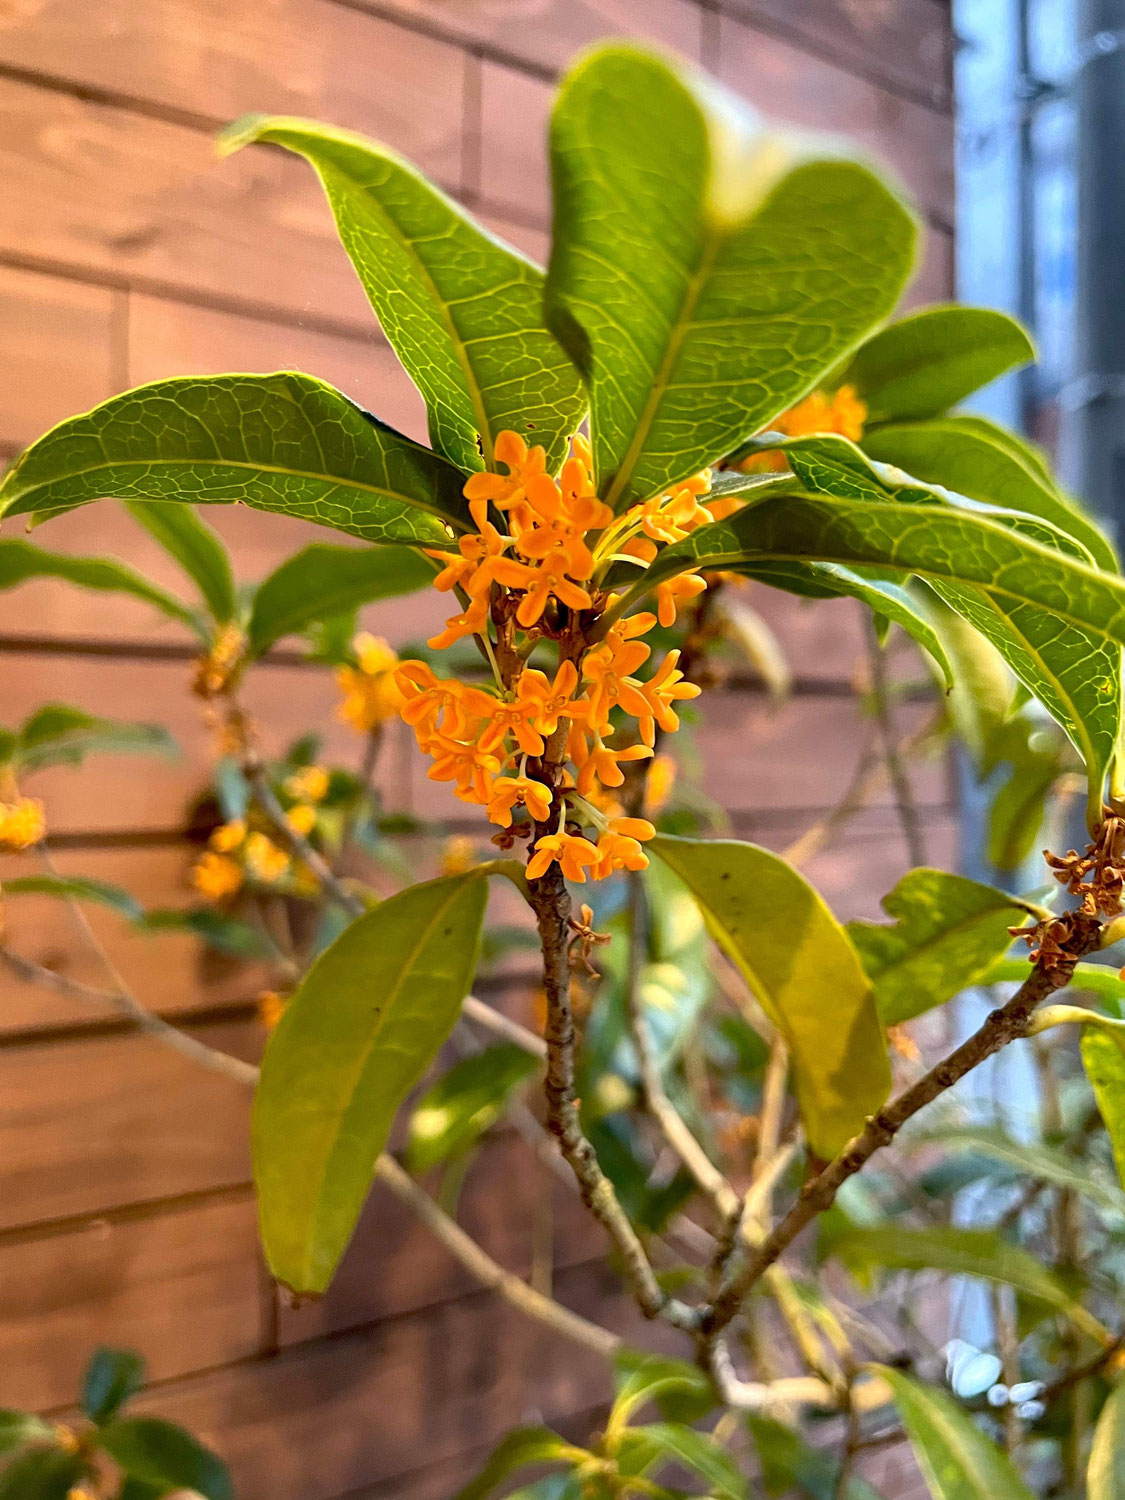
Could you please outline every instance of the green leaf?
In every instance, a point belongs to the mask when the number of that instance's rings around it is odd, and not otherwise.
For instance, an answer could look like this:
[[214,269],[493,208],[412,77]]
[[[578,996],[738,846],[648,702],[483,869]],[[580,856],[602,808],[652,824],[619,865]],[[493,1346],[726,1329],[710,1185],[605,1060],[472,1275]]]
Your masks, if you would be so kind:
[[850,939],[816,891],[780,857],[752,844],[724,840],[698,841],[664,835],[647,846],[687,884],[699,904],[712,935],[737,966],[789,1048],[800,1111],[811,1147],[819,1156],[832,1157],[862,1125],[865,1118],[883,1103],[890,1089],[890,1071],[872,990]]
[[1034,359],[1035,347],[1021,326],[1002,312],[983,308],[940,305],[919,310],[887,326],[860,347],[849,365],[840,373],[839,382],[852,384],[867,405],[870,424],[938,415],[1012,368]]
[[97,1349],[91,1358],[84,1376],[82,1399],[82,1409],[93,1421],[100,1424],[112,1420],[122,1406],[139,1388],[143,1382],[145,1373],[145,1361],[133,1351],[112,1349],[104,1346]]
[[1016,683],[1010,669],[994,645],[959,615],[927,585],[917,579],[910,586],[912,594],[923,597],[926,614],[939,638],[953,669],[954,685],[948,697],[949,712],[955,731],[969,753],[978,775],[984,776],[996,765],[998,740],[1009,722]]
[[303,156],[316,170],[327,194],[341,239],[385,333],[426,402],[431,442],[436,450],[468,472],[492,466],[495,437],[506,428],[546,447],[552,471],[563,460],[567,438],[577,430],[587,407],[578,373],[543,324],[543,274],[532,262],[491,235],[408,164],[386,148],[360,136],[298,119],[252,116],[231,126],[224,143],[232,151],[252,142],[271,142]]
[[[190,610],[171,595],[150,583],[133,569],[109,559],[72,556],[48,551],[16,537],[0,539],[0,589],[13,588],[33,578],[58,578],[93,591],[129,594],[147,602],[168,616],[197,629],[196,621]],[[18,463],[10,468],[0,485],[0,515],[3,511],[4,493]]]
[[126,508],[133,517],[182,568],[195,583],[214,620],[224,625],[234,618],[237,610],[237,594],[230,560],[225,547],[216,533],[188,508],[160,501],[154,502],[127,502]]
[[261,931],[249,924],[238,920],[207,906],[189,908],[152,908],[143,914],[141,925],[150,931],[180,931],[192,933],[218,952],[241,958],[276,957],[274,949]]
[[988,810],[986,856],[991,867],[999,872],[1017,872],[1040,843],[1048,800],[1062,769],[1056,756],[1042,755],[1016,765],[992,797]]
[[253,660],[285,635],[304,631],[317,623],[377,600],[412,592],[433,580],[434,567],[424,556],[404,548],[358,548],[316,543],[297,552],[263,581],[255,595],[248,631],[248,655]]
[[600,491],[615,510],[657,492],[719,459],[804,394],[890,312],[911,269],[916,226],[905,208],[873,173],[848,160],[802,157],[792,145],[761,130],[739,101],[656,56],[611,44],[587,53],[565,78],[555,104],[551,130],[555,236],[547,284],[548,317],[590,386],[592,438]]
[[453,1500],[485,1500],[512,1474],[522,1468],[549,1463],[571,1463],[591,1457],[586,1451],[575,1447],[545,1426],[516,1428],[505,1436],[493,1451],[482,1470],[456,1494]]
[[1088,1463],[1086,1500],[1125,1500],[1125,1383],[1117,1382],[1104,1404],[1096,1425]]
[[1125,1185],[1125,1053],[1118,1038],[1094,1025],[1082,1026],[1080,1045],[1082,1061],[1110,1140],[1119,1177]]
[[5,1468],[0,1476],[0,1500],[66,1500],[72,1488],[87,1475],[87,1464],[82,1458],[72,1453],[53,1448],[33,1450],[17,1458]]
[[99,1435],[101,1445],[127,1475],[143,1482],[196,1492],[206,1500],[233,1500],[234,1492],[226,1465],[184,1429],[172,1423],[152,1417],[139,1417],[120,1420],[103,1429]]
[[539,1069],[538,1059],[516,1044],[501,1044],[460,1060],[417,1100],[408,1123],[405,1161],[411,1171],[422,1174],[474,1142],[497,1122],[513,1092]]
[[168,733],[161,725],[132,723],[98,717],[66,704],[48,704],[36,711],[25,721],[16,738],[12,759],[21,771],[27,772],[58,764],[79,765],[89,754],[114,753],[176,754],[176,745]]
[[378,421],[324,382],[303,374],[285,371],[266,375],[227,375],[159,381],[116,396],[88,413],[63,422],[26,450],[0,481],[0,514],[16,515],[63,509],[106,496],[127,500],[228,504],[241,502],[258,509],[296,516],[373,541],[448,546],[448,523],[465,528],[471,520],[461,492],[463,477],[453,466]]
[[629,1422],[636,1411],[649,1402],[653,1402],[663,1416],[675,1421],[694,1423],[712,1411],[718,1402],[714,1388],[697,1366],[681,1359],[623,1348],[614,1357],[617,1387],[609,1425],[619,1427]]
[[[756,1447],[761,1465],[763,1486],[768,1497],[779,1497],[796,1491],[812,1500],[838,1500],[836,1487],[838,1464],[830,1454],[810,1444],[795,1430],[772,1418],[750,1413],[747,1418],[748,1427]],[[846,1492],[847,1500],[881,1500],[879,1494],[862,1477],[851,1475]]]
[[994,888],[946,871],[922,868],[907,873],[880,903],[893,925],[854,920],[846,928],[874,985],[879,1014],[885,1025],[896,1025],[943,1003],[974,982],[1011,947],[1010,927],[1019,923],[1030,910],[1027,903]]
[[1077,1327],[1099,1339],[1105,1334],[1100,1324],[1076,1302],[1064,1284],[1030,1252],[1006,1240],[996,1231],[943,1225],[923,1228],[891,1224],[850,1227],[829,1237],[828,1253],[839,1258],[855,1275],[868,1275],[873,1267],[911,1271],[936,1270],[949,1275],[968,1275],[1013,1287],[1033,1301],[1067,1316]]
[[68,900],[86,901],[110,907],[131,921],[140,921],[144,912],[134,897],[122,887],[103,881],[81,877],[35,875],[12,878],[4,881],[3,888],[5,896],[42,894]]
[[54,1429],[50,1423],[33,1414],[11,1409],[0,1409],[0,1454],[9,1453],[30,1444],[48,1442],[54,1438]]
[[1119,1214],[1125,1208],[1125,1198],[1119,1188],[1099,1179],[1083,1168],[1081,1161],[1061,1150],[1036,1142],[1030,1144],[1012,1140],[999,1131],[982,1126],[958,1126],[935,1129],[916,1139],[922,1150],[935,1141],[948,1149],[986,1157],[1010,1169],[1022,1178],[1032,1178],[1073,1192]]
[[[1066,987],[1084,990],[1117,1007],[1125,999],[1125,986],[1116,969],[1103,964],[1080,962],[1075,965]],[[1002,958],[977,980],[982,985],[1011,982],[1021,985],[1030,975],[1034,967],[1028,958]]]
[[1125,642],[1125,583],[1012,529],[993,515],[932,504],[791,495],[768,499],[702,529],[662,552],[632,592],[629,602],[661,579],[687,569],[755,567],[768,560],[831,561],[851,566],[888,567],[931,581],[989,639],[1070,736],[1086,760],[1093,790],[1100,793],[1102,772],[1114,749],[1120,709],[1119,646]]
[[894,465],[928,484],[937,484],[977,501],[1041,517],[1082,543],[1098,566],[1116,573],[1118,566],[1115,550],[1097,526],[1062,495],[1053,482],[1005,442],[1003,432],[979,418],[950,416],[916,423],[884,426],[866,435],[862,447],[872,458]]
[[664,1422],[638,1427],[632,1432],[636,1438],[651,1444],[656,1451],[663,1453],[667,1461],[691,1469],[705,1480],[709,1495],[722,1500],[744,1500],[748,1493],[747,1481],[742,1475],[734,1457],[707,1433],[678,1423]]
[[893,1389],[898,1409],[933,1500],[1034,1500],[1009,1458],[981,1432],[969,1415],[944,1391],[914,1379],[893,1368],[879,1366],[878,1371]]
[[398,1107],[429,1065],[454,1025],[474,970],[487,892],[486,880],[472,873],[422,883],[396,894],[353,922],[319,957],[288,1004],[266,1048],[253,1114],[252,1135],[263,1241],[273,1275],[296,1292],[325,1290],[351,1235]]

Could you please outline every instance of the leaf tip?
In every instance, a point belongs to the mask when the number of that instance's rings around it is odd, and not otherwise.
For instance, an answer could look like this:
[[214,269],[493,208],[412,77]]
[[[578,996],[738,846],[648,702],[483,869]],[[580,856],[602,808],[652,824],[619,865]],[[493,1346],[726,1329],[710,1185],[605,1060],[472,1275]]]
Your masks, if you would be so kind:
[[271,118],[263,113],[248,113],[238,118],[220,132],[216,138],[216,152],[221,157],[230,156],[245,146],[259,141]]

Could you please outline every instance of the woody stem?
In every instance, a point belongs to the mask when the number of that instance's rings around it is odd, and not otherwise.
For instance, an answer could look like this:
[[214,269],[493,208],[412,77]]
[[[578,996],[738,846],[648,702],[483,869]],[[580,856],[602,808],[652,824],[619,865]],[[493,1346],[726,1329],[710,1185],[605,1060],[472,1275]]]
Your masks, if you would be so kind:
[[692,1309],[663,1293],[639,1237],[622,1209],[612,1184],[601,1169],[595,1150],[582,1129],[575,1089],[575,1032],[571,1001],[568,945],[571,904],[565,881],[557,863],[552,864],[541,878],[529,882],[531,904],[537,920],[543,958],[543,976],[546,999],[546,1029],[547,1061],[545,1087],[548,1127],[575,1176],[583,1202],[606,1230],[621,1258],[635,1300],[647,1318],[662,1317],[681,1329],[693,1329],[697,1319]]

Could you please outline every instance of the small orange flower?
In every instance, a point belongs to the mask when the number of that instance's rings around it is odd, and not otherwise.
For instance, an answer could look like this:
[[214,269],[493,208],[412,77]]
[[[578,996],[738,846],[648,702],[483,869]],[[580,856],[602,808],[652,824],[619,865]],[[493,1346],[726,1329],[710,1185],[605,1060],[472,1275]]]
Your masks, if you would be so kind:
[[668,629],[676,623],[678,602],[696,597],[707,589],[706,580],[699,574],[687,573],[657,584],[656,590],[659,624]]
[[[402,703],[402,695],[396,683],[395,670],[398,664],[398,656],[384,639],[362,632],[354,638],[353,645],[357,658],[357,667],[343,666],[336,673],[337,683],[345,695],[338,711],[340,718],[361,733],[371,733],[377,726],[398,713]],[[309,772],[320,771],[315,767],[309,767]]]
[[524,754],[539,756],[544,752],[545,743],[537,725],[543,705],[543,690],[547,685],[547,678],[537,670],[525,669],[519,679],[514,697],[505,700],[475,688],[465,688],[462,700],[468,712],[487,721],[479,742],[482,750],[493,751],[501,746],[510,732],[521,750]]
[[449,618],[446,622],[445,629],[429,639],[427,643],[432,649],[439,650],[447,649],[457,641],[468,635],[479,633],[485,626],[489,613],[489,600],[487,594],[482,593],[472,599],[467,609]]
[[555,834],[544,835],[537,841],[526,871],[528,879],[540,878],[553,862],[557,861],[565,878],[577,883],[586,883],[586,869],[598,863],[598,849],[584,837],[571,835],[562,831]]
[[239,864],[228,856],[212,851],[205,851],[193,865],[190,877],[192,885],[207,901],[218,902],[236,893],[243,885],[243,873]]
[[639,744],[620,749],[606,746],[598,735],[593,749],[581,757],[571,756],[580,766],[577,782],[577,789],[581,795],[588,796],[597,781],[608,788],[622,785],[625,778],[619,764],[625,762],[631,762],[651,757],[654,751],[647,745]]
[[427,773],[430,780],[454,782],[455,796],[464,801],[486,804],[491,794],[493,778],[500,770],[500,762],[497,756],[482,751],[478,745],[455,740],[438,731],[433,738],[433,762]]
[[[597,862],[593,873],[595,879],[601,879],[621,869],[639,871],[647,868],[649,861],[637,840],[632,837],[607,830],[600,835],[597,845]],[[632,821],[618,818],[617,822]]]
[[551,797],[549,789],[539,782],[526,776],[500,777],[493,782],[492,793],[487,806],[487,813],[491,822],[506,828],[512,824],[512,810],[517,803],[523,803],[533,821],[543,824],[550,815]]
[[653,721],[669,734],[679,729],[679,719],[672,706],[674,702],[696,698],[701,691],[700,687],[685,680],[677,665],[680,655],[679,650],[672,650],[666,657],[655,675],[640,688],[648,708],[639,715],[642,737],[647,745],[655,742]]
[[449,736],[460,737],[468,726],[463,700],[465,686],[455,679],[440,679],[425,662],[409,660],[400,664],[394,678],[404,700],[400,712],[403,720],[414,729],[421,744],[428,735],[439,729]]
[[638,716],[649,716],[651,711],[641,685],[631,674],[648,659],[650,648],[638,641],[616,643],[608,639],[584,657],[583,672],[589,684],[586,721],[592,730],[603,734],[608,728],[611,708],[619,705],[625,712]]
[[[855,442],[862,437],[867,416],[867,405],[857,396],[854,386],[846,384],[830,395],[817,389],[768,424],[767,432],[779,432],[791,438],[822,433],[841,435]],[[785,469],[786,463],[783,450],[769,450],[752,456],[739,465],[744,472],[759,472]]]
[[525,629],[538,624],[552,595],[572,610],[590,609],[592,602],[590,594],[566,575],[569,564],[566,557],[560,554],[548,553],[535,569],[527,569],[526,593],[517,610],[516,621]]
[[527,503],[526,492],[529,481],[546,472],[546,456],[543,446],[529,447],[523,438],[510,430],[498,434],[494,450],[494,459],[508,468],[509,473],[505,476],[489,472],[478,473],[469,477],[464,487],[464,495],[471,501],[489,501],[512,513],[514,524],[531,525],[531,510]]

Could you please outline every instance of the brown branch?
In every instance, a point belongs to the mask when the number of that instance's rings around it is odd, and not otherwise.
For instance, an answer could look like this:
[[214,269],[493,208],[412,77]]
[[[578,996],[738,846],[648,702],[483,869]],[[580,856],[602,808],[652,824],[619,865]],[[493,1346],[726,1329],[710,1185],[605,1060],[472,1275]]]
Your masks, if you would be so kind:
[[695,1330],[697,1312],[663,1293],[637,1232],[622,1209],[613,1186],[600,1167],[595,1150],[582,1129],[575,1087],[575,1033],[570,990],[569,948],[571,903],[559,864],[553,862],[541,878],[529,882],[531,903],[536,916],[543,958],[543,975],[547,1004],[546,1038],[547,1062],[545,1085],[548,1127],[575,1176],[584,1203],[607,1232],[621,1258],[635,1300],[647,1318],[661,1317],[681,1328]]
[[[725,1328],[737,1313],[750,1289],[815,1217],[830,1208],[842,1183],[858,1172],[876,1152],[889,1144],[905,1123],[974,1068],[1015,1039],[1026,1035],[1032,1012],[1049,995],[1066,984],[1069,975],[1063,966],[1039,964],[1008,1003],[991,1013],[980,1028],[945,1059],[869,1118],[863,1130],[818,1174],[806,1183],[797,1201],[750,1255],[730,1269],[711,1308],[705,1311],[701,1325],[708,1338]],[[1081,944],[1075,959],[1096,946],[1096,937]]]

